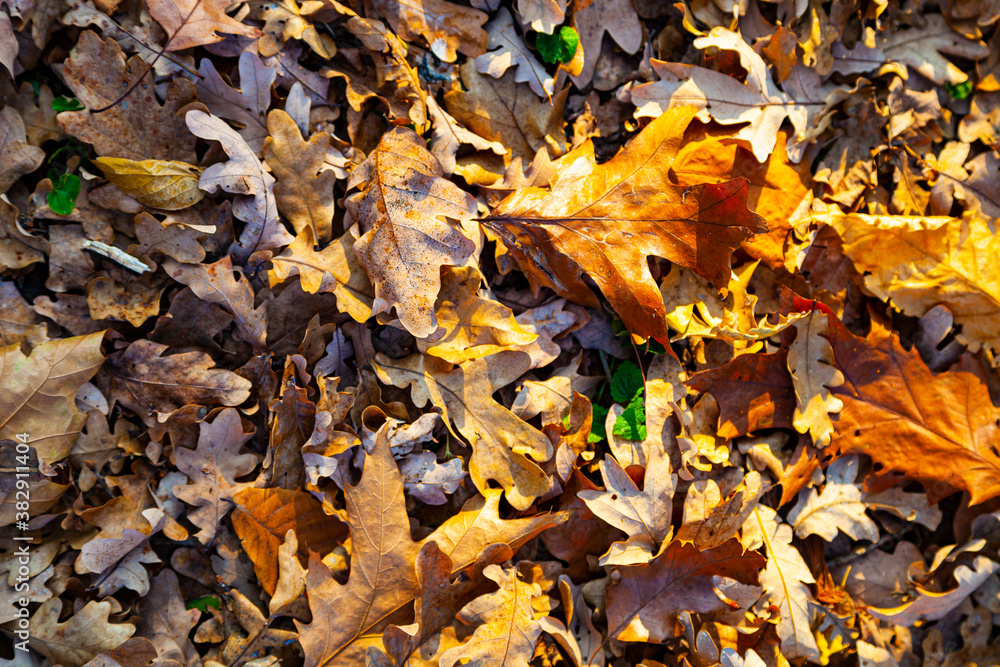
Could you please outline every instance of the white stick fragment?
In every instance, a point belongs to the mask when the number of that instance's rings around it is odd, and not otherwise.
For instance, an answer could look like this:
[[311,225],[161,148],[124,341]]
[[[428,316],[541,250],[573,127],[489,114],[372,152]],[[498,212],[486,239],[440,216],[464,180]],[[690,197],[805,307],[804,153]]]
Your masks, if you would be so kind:
[[148,266],[140,260],[133,256],[118,248],[101,242],[85,239],[81,247],[86,250],[90,250],[99,254],[120,264],[126,268],[140,274],[151,270]]

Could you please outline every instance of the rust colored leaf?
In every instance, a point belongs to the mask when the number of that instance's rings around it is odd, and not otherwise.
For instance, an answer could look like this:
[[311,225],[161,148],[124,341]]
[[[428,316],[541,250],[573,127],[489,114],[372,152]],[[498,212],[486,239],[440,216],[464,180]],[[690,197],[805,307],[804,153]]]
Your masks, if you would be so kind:
[[718,433],[720,437],[733,438],[767,428],[792,428],[792,418],[797,403],[790,375],[787,369],[787,349],[770,354],[757,353],[741,355],[730,362],[717,368],[696,373],[685,384],[695,390],[710,393],[715,397],[721,409]]
[[273,594],[278,581],[279,569],[278,551],[288,530],[294,530],[298,541],[298,552],[303,560],[308,560],[310,550],[322,556],[329,554],[335,546],[342,543],[347,534],[346,526],[338,519],[323,512],[322,505],[310,494],[303,491],[278,488],[261,489],[250,487],[236,492],[232,497],[235,508],[232,515],[233,526],[247,554],[254,563],[254,569],[262,586],[269,594]]
[[929,370],[916,349],[904,350],[897,335],[875,322],[867,339],[854,336],[837,320],[830,316],[829,337],[836,364],[845,377],[844,384],[831,390],[844,403],[830,444],[824,453],[836,456],[851,453],[862,453],[870,456],[887,476],[881,486],[890,486],[900,479],[893,474],[922,482],[931,501],[935,502],[956,490],[969,491],[972,505],[1000,496],[1000,458],[996,443],[1000,441],[1000,408],[993,406],[985,383],[974,374],[963,371],[951,371],[936,375]]
[[673,636],[677,615],[685,611],[704,615],[728,611],[748,606],[759,598],[758,574],[767,561],[758,554],[746,551],[735,538],[720,546],[703,551],[692,545],[674,541],[655,559],[647,565],[616,568],[621,578],[607,587],[607,610],[610,636],[623,641],[660,642]]
[[555,171],[551,193],[538,188],[523,188],[505,199],[482,224],[498,235],[535,285],[550,287],[564,297],[594,307],[599,302],[581,277],[585,271],[596,283],[634,335],[669,340],[664,302],[648,268],[647,257],[659,256],[696,271],[719,288],[726,287],[731,273],[730,254],[754,233],[767,231],[762,219],[747,209],[748,181],[738,179],[719,184],[681,188],[670,183],[666,175],[682,143],[684,131],[696,112],[692,107],[668,111],[646,127],[621,153],[607,163],[597,165],[591,148],[585,148]]

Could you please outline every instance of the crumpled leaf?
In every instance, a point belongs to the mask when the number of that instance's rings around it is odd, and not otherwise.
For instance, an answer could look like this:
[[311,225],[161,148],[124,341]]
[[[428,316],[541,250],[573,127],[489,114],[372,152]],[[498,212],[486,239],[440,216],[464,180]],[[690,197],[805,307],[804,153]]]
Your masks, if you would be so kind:
[[597,299],[581,278],[584,271],[595,281],[634,335],[669,340],[664,302],[648,268],[647,256],[658,255],[691,269],[721,289],[730,278],[730,253],[755,232],[766,230],[762,220],[746,209],[747,182],[739,179],[716,185],[702,185],[684,189],[671,185],[665,176],[680,146],[684,130],[697,111],[692,107],[671,110],[653,121],[613,159],[598,166],[589,143],[554,174],[550,193],[538,188],[523,188],[503,201],[482,224],[499,237],[534,284],[552,288],[560,295],[591,307],[597,307]]
[[467,474],[460,458],[453,458],[439,464],[435,453],[426,451],[418,454],[412,454],[401,461],[400,470],[404,479],[404,487],[410,495],[430,505],[441,505],[447,502],[447,495],[456,491]]
[[[539,149],[544,149],[552,158],[562,155],[566,149],[563,112],[569,88],[556,92],[551,100],[541,99],[527,85],[515,83],[513,73],[507,72],[498,79],[479,73],[471,60],[462,65],[459,70],[465,91],[451,90],[445,93],[444,101],[447,111],[472,132],[490,141],[500,142],[512,157],[520,157],[526,164],[530,163]],[[473,168],[484,169],[470,165],[467,180],[474,179]],[[492,183],[502,172],[488,181]]]
[[443,361],[419,353],[396,361],[379,354],[376,358],[374,368],[381,381],[402,388],[410,386],[413,403],[423,408],[429,402],[441,410],[447,424],[473,445],[473,454],[469,464],[469,476],[482,494],[489,488],[488,480],[495,479],[504,489],[507,500],[517,509],[526,509],[550,487],[550,481],[538,464],[552,458],[552,445],[546,436],[520,419],[492,398],[493,391],[511,382],[528,370],[530,358],[522,352],[509,351],[474,360],[452,369]]
[[493,19],[485,28],[489,37],[486,53],[475,58],[477,72],[499,78],[511,67],[516,67],[513,80],[518,83],[527,83],[532,90],[540,96],[551,99],[555,84],[554,79],[528,49],[522,37],[516,32],[513,19],[507,8],[500,8]]
[[829,415],[840,411],[844,404],[832,391],[844,383],[844,376],[834,363],[833,351],[825,336],[829,333],[826,316],[822,311],[813,310],[805,318],[796,322],[797,336],[789,348],[787,362],[798,402],[793,417],[793,424],[800,433],[809,433],[817,446],[824,446],[830,442],[834,427]]
[[74,398],[81,386],[97,373],[104,359],[100,349],[104,331],[88,335],[49,341],[34,348],[29,356],[24,355],[17,344],[0,349],[0,386],[4,387],[3,397],[0,401],[0,439],[14,440],[18,434],[29,433],[28,444],[34,447],[40,459],[50,465],[68,456],[87,418],[85,414],[77,410]]
[[332,239],[332,221],[334,210],[334,200],[333,189],[337,174],[324,168],[330,137],[326,132],[316,132],[305,142],[294,121],[285,111],[275,110],[268,115],[268,129],[271,135],[265,140],[263,151],[268,165],[275,173],[277,181],[274,187],[274,193],[278,210],[287,217],[298,235],[306,227],[312,228],[315,239],[325,244]]
[[199,186],[210,193],[220,189],[237,194],[233,208],[233,215],[247,223],[238,240],[231,249],[231,253],[236,261],[243,261],[256,251],[282,247],[292,242],[293,238],[286,230],[279,220],[273,188],[276,180],[265,171],[254,153],[239,134],[220,119],[198,110],[191,110],[186,115],[188,127],[192,133],[204,139],[219,141],[231,160],[210,166],[201,175]]
[[174,486],[172,491],[175,497],[197,508],[187,514],[189,520],[201,529],[195,536],[204,544],[211,544],[219,524],[231,512],[233,495],[252,482],[236,482],[236,478],[244,476],[253,471],[259,461],[258,455],[239,452],[253,434],[243,432],[239,412],[230,408],[220,412],[210,425],[207,421],[201,423],[197,450],[175,452],[177,468],[191,479],[192,483]]
[[476,664],[510,667],[527,667],[542,629],[537,620],[533,604],[542,594],[541,586],[537,583],[523,581],[517,569],[510,567],[506,570],[494,563],[483,569],[483,575],[499,585],[498,591],[478,597],[459,611],[458,618],[467,624],[477,624],[475,631],[466,643],[448,650],[440,658],[440,667],[451,667],[461,660],[469,659]]
[[458,364],[508,349],[515,349],[519,346],[527,345],[538,339],[539,335],[522,326],[509,308],[493,300],[482,298],[478,294],[482,277],[479,271],[471,267],[451,267],[444,270],[442,278],[442,286],[436,306],[436,312],[439,328],[430,338],[418,341],[417,346],[421,352]]
[[941,619],[961,603],[985,581],[1000,568],[1000,564],[980,554],[974,558],[970,567],[966,565],[956,567],[953,575],[958,584],[956,588],[942,592],[930,590],[917,586],[918,596],[914,599],[892,608],[881,608],[869,607],[865,610],[876,618],[898,625],[912,625],[920,621],[931,621]]
[[712,479],[694,481],[689,488],[684,501],[684,509],[681,525],[676,535],[676,540],[684,542],[692,542],[700,549],[709,549],[720,546],[734,536],[756,506],[762,495],[768,490],[762,483],[760,474],[752,470],[740,483],[723,498],[718,482]]
[[412,131],[404,128],[394,128],[384,135],[377,148],[352,172],[347,188],[361,187],[361,191],[348,197],[347,210],[359,221],[363,234],[354,245],[354,252],[374,283],[376,297],[371,312],[376,315],[394,308],[403,326],[416,337],[427,337],[437,328],[433,305],[440,288],[440,266],[459,266],[471,255],[474,245],[462,232],[444,219],[467,220],[475,216],[476,208],[472,197],[442,177],[442,167],[426,149],[424,141]]
[[262,33],[256,28],[242,23],[228,16],[224,13],[229,4],[227,0],[152,0],[149,4],[149,11],[170,37],[166,50],[177,51],[223,40],[225,34],[239,35],[255,39]]
[[654,445],[649,452],[642,491],[637,488],[636,484],[614,458],[608,456],[599,464],[606,491],[580,491],[578,495],[595,515],[629,535],[627,542],[614,542],[600,560],[600,565],[630,565],[646,563],[660,553],[661,545],[672,536],[672,501],[678,477],[671,472],[669,455]]
[[101,157],[93,161],[101,169],[107,179],[126,194],[143,204],[155,208],[166,210],[180,210],[196,204],[205,194],[197,187],[201,169],[197,167],[180,161],[152,160],[135,161],[122,158],[111,158]]
[[[712,47],[738,53],[741,65],[748,72],[745,84],[725,74],[699,66],[651,60],[651,64],[660,80],[636,86],[631,92],[632,100],[637,107],[636,117],[656,117],[672,108],[694,104],[698,109],[698,118],[705,122],[712,120],[724,125],[747,123],[735,136],[749,141],[757,161],[764,163],[775,146],[778,130],[787,116],[798,134],[807,130],[805,109],[776,87],[763,60],[738,34],[717,26],[709,34],[695,40],[695,46],[702,49]],[[801,148],[789,151],[792,160],[797,162],[801,157]]]
[[862,499],[862,491],[855,483],[859,460],[855,457],[845,457],[834,462],[826,469],[826,481],[821,494],[813,488],[799,492],[799,501],[788,514],[788,521],[794,528],[797,536],[803,539],[809,535],[818,535],[828,542],[836,538],[838,529],[855,540],[878,541],[879,531],[873,520],[865,514],[866,506]]

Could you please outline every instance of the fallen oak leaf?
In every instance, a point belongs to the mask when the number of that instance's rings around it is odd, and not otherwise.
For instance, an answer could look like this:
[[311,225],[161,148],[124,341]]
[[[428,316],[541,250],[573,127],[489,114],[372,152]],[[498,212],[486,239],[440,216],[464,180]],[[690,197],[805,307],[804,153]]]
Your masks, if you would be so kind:
[[426,149],[424,141],[413,130],[397,127],[387,132],[367,160],[352,171],[348,184],[349,189],[360,187],[360,191],[347,198],[347,209],[359,223],[363,234],[354,245],[354,252],[374,283],[376,296],[371,313],[376,315],[394,308],[403,326],[413,335],[421,338],[431,335],[437,329],[433,306],[440,288],[440,266],[460,266],[471,254],[476,245],[458,229],[442,219],[469,220],[476,214],[475,199],[442,177],[442,166]]
[[788,351],[787,363],[798,403],[793,416],[793,425],[798,432],[810,434],[816,446],[821,447],[829,443],[834,427],[829,415],[840,411],[844,405],[832,390],[844,383],[844,376],[833,363],[833,351],[825,336],[829,333],[827,317],[822,311],[812,310],[802,319],[794,323],[798,332]]
[[168,346],[141,339],[130,344],[127,349],[109,355],[96,381],[111,406],[117,403],[132,411],[150,427],[156,424],[156,413],[166,415],[188,404],[237,406],[250,396],[251,382],[230,371],[213,368],[214,362],[207,354],[200,352],[189,352],[162,357]]
[[411,41],[421,36],[425,38],[435,56],[446,62],[455,62],[457,51],[469,56],[477,56],[485,50],[487,37],[482,27],[489,17],[486,13],[473,8],[442,0],[423,0],[419,2],[388,0],[365,0],[366,13],[370,16],[380,16],[386,19],[398,35],[404,40]]
[[210,59],[203,59],[199,68],[200,77],[196,85],[200,102],[207,106],[212,115],[237,123],[243,127],[238,132],[255,154],[259,155],[270,132],[266,119],[267,111],[271,101],[271,88],[277,75],[276,69],[265,65],[255,53],[244,51],[239,57],[240,89],[236,89],[223,80]]
[[553,451],[549,438],[492,399],[493,391],[511,382],[528,370],[530,359],[525,353],[509,351],[474,360],[452,370],[446,362],[418,353],[400,360],[393,360],[379,353],[373,365],[380,381],[402,388],[410,386],[412,399],[417,406],[425,406],[429,402],[441,410],[447,424],[468,440],[473,445],[473,454],[469,464],[470,478],[479,490],[485,494],[489,479],[496,479],[505,490],[507,499],[517,509],[526,510],[536,498],[549,489],[550,481],[538,464],[551,458]]
[[[152,89],[153,82],[140,84],[125,103],[118,104],[99,114],[87,110],[62,112],[56,118],[64,132],[92,144],[98,156],[137,160],[158,159],[195,163],[194,138],[187,132],[177,112],[196,98],[194,85],[181,77],[168,84],[165,104],[161,105]],[[148,66],[139,56],[133,56],[126,61],[121,48],[113,39],[102,41],[93,31],[83,31],[70,56],[63,65],[62,76],[72,91],[88,109],[103,108],[113,104],[123,93],[147,74]]]
[[55,663],[71,667],[80,667],[103,652],[117,647],[129,639],[135,632],[135,626],[128,623],[111,623],[109,617],[121,609],[117,601],[90,601],[65,621],[60,622],[59,618],[64,602],[58,598],[53,598],[42,603],[29,620],[31,631],[28,641],[31,647]]
[[149,4],[149,11],[166,32],[169,38],[165,51],[175,51],[218,42],[224,39],[224,34],[240,35],[254,40],[261,35],[261,31],[252,26],[246,25],[226,15],[225,10],[229,5],[228,0],[152,0]]
[[250,487],[237,491],[232,498],[235,508],[232,515],[233,527],[254,567],[258,580],[266,592],[273,595],[279,580],[279,550],[285,535],[291,530],[296,534],[298,555],[307,561],[310,550],[324,557],[346,538],[346,527],[339,519],[324,512],[321,503],[310,494],[304,491],[275,488],[262,489]]
[[599,464],[606,491],[583,490],[577,495],[596,516],[629,535],[627,542],[614,542],[599,561],[600,565],[631,565],[647,563],[659,553],[662,545],[672,536],[672,501],[678,478],[671,471],[669,455],[654,445],[649,452],[641,490],[614,458],[609,455]]
[[221,411],[212,422],[201,422],[197,449],[193,451],[175,449],[174,455],[178,469],[189,477],[192,483],[174,486],[172,492],[175,497],[197,508],[187,514],[189,520],[201,529],[195,536],[204,544],[211,544],[219,524],[233,507],[232,496],[252,482],[236,482],[236,478],[244,476],[253,471],[260,459],[257,455],[249,453],[239,453],[243,446],[252,436],[254,432],[244,433],[238,411],[228,408]]
[[670,542],[661,554],[647,564],[614,568],[621,577],[613,577],[607,588],[607,609],[609,637],[624,641],[653,642],[658,643],[675,636],[677,617],[682,611],[704,615],[746,608],[759,597],[758,574],[766,560],[758,554],[743,549],[738,540],[731,540],[708,551],[676,541]]
[[273,110],[268,116],[267,122],[270,135],[264,142],[263,150],[267,164],[275,174],[277,181],[274,187],[277,209],[286,216],[298,235],[306,226],[312,229],[315,238],[322,243],[328,243],[332,237],[332,222],[334,210],[334,196],[333,191],[336,175],[333,171],[324,169],[325,159],[331,136],[324,132],[316,132],[305,142],[296,124],[285,111]]
[[190,132],[203,139],[219,141],[231,160],[210,166],[203,172],[199,181],[199,187],[211,193],[220,188],[238,195],[233,206],[233,215],[247,223],[239,238],[230,249],[232,256],[239,262],[245,261],[254,251],[271,249],[288,245],[293,239],[279,220],[273,188],[276,179],[265,171],[254,153],[240,135],[220,119],[198,110],[190,110],[185,117]]
[[315,250],[315,239],[312,229],[307,227],[298,234],[293,242],[280,253],[272,258],[272,267],[268,274],[271,288],[285,281],[291,276],[298,274],[302,290],[312,294],[329,292],[336,295],[337,310],[348,314],[357,322],[364,323],[371,317],[375,291],[366,273],[359,263],[352,249],[356,240],[350,230],[319,252]]
[[0,401],[0,439],[14,440],[18,434],[29,433],[27,444],[35,448],[40,460],[51,465],[69,455],[76,439],[87,419],[86,415],[77,410],[74,398],[80,387],[96,374],[105,360],[100,350],[104,332],[100,331],[89,335],[56,340],[43,343],[34,348],[29,356],[23,355],[18,344],[0,348],[0,386],[4,387],[3,397]]
[[486,74],[498,79],[511,67],[516,67],[514,79],[515,83],[528,83],[530,88],[540,96],[551,100],[555,83],[554,79],[528,49],[522,37],[516,32],[513,19],[508,9],[503,6],[497,13],[486,29],[488,36],[487,52],[475,58],[476,69],[482,74]]
[[[219,305],[232,314],[243,338],[254,347],[256,354],[267,352],[266,337],[267,319],[265,306],[254,308],[254,294],[249,282],[238,267],[233,267],[231,257],[227,255],[215,263],[209,264],[183,264],[171,258],[164,259],[163,268],[173,279],[187,286],[200,298],[210,303]],[[244,279],[238,280],[233,275],[238,275]]]
[[932,503],[959,489],[969,491],[971,506],[1000,495],[1000,459],[995,444],[1000,438],[1000,409],[992,404],[985,384],[973,373],[957,370],[935,375],[929,370],[916,349],[904,350],[898,336],[874,321],[868,338],[855,337],[833,315],[828,315],[831,344],[836,365],[844,375],[844,384],[830,390],[843,404],[830,444],[824,451],[825,456],[861,453],[869,456],[881,466],[882,478],[876,486],[893,486],[902,477],[922,482]]
[[377,432],[373,451],[365,457],[365,465],[358,485],[344,487],[353,547],[350,576],[346,585],[339,584],[316,558],[310,561],[306,589],[313,618],[309,624],[296,621],[307,667],[330,665],[362,666],[369,647],[381,648],[381,633],[397,612],[414,600],[420,589],[413,563],[423,545],[436,541],[441,552],[452,560],[452,576],[472,564],[487,545],[501,543],[515,549],[542,530],[565,520],[565,515],[543,515],[510,521],[502,521],[496,514],[501,492],[494,489],[487,490],[486,498],[477,497],[420,543],[412,541],[404,502],[402,478],[391,456],[386,425]]
[[669,110],[651,123],[613,159],[598,166],[590,142],[557,168],[550,193],[535,187],[521,189],[505,199],[481,224],[499,237],[535,286],[545,286],[578,303],[597,308],[598,301],[581,277],[584,271],[594,280],[634,335],[669,341],[664,302],[648,268],[647,256],[659,256],[693,270],[719,288],[725,287],[731,274],[730,257],[733,251],[754,233],[767,230],[761,218],[746,208],[747,182],[740,178],[720,184],[680,188],[667,181],[668,171],[682,143],[684,131],[697,111],[692,106]]
[[440,658],[440,667],[451,667],[461,660],[469,659],[476,664],[490,664],[514,667],[527,667],[542,631],[534,605],[536,598],[542,597],[542,588],[538,583],[523,581],[517,568],[511,566],[506,569],[496,564],[490,564],[483,571],[484,576],[498,584],[500,590],[480,596],[462,608],[458,615],[459,620],[477,626],[469,640],[460,646],[449,649]]

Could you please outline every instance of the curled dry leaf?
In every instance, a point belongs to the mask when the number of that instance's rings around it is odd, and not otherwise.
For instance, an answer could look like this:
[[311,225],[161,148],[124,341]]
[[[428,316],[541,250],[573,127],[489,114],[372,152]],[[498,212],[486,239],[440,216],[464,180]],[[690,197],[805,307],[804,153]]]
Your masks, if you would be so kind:
[[194,205],[204,196],[198,185],[201,170],[196,166],[177,161],[155,160],[134,161],[123,158],[111,158],[101,157],[93,161],[101,169],[107,179],[126,194],[143,204],[155,208],[166,210],[179,210]]

